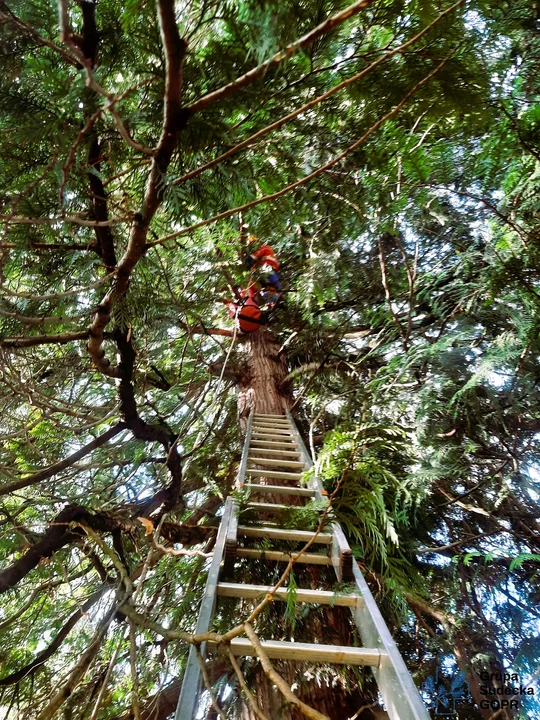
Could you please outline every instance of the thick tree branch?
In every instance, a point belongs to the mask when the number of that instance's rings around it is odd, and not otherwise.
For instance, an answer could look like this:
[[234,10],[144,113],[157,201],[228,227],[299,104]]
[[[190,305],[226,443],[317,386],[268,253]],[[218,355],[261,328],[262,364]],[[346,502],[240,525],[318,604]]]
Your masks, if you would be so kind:
[[[88,163],[89,167],[88,176],[92,199],[93,213],[95,220],[102,221],[108,221],[109,219],[106,194],[101,177],[99,175],[101,167],[100,166],[101,148],[97,135],[94,135],[90,147],[88,157]],[[115,251],[113,234],[110,225],[94,228],[97,242],[97,250],[98,254],[102,259],[108,273],[111,273],[116,268],[117,260]]]
[[117,330],[114,335],[121,359],[118,368],[118,374],[120,378],[118,389],[120,400],[120,413],[127,426],[133,433],[136,438],[148,442],[159,442],[167,451],[166,465],[171,475],[171,481],[168,487],[157,492],[150,500],[145,502],[138,514],[147,517],[160,509],[160,513],[164,514],[174,508],[179,500],[181,492],[182,473],[180,456],[176,446],[176,435],[164,424],[159,425],[148,423],[141,418],[138,412],[132,378],[136,354],[131,341],[123,332]]
[[165,53],[166,67],[166,76],[163,123],[161,136],[152,163],[148,178],[142,210],[135,218],[130,235],[128,246],[118,266],[117,281],[101,302],[91,328],[89,341],[87,345],[88,351],[95,365],[103,374],[119,378],[118,369],[112,367],[102,348],[104,330],[110,319],[114,303],[127,293],[131,272],[148,248],[146,242],[149,224],[163,199],[164,178],[176,146],[179,133],[187,124],[188,114],[181,108],[183,65],[188,43],[180,37],[176,21],[174,0],[157,0],[158,14],[160,34]]
[[76,504],[69,504],[54,518],[43,538],[30,547],[22,557],[0,573],[0,593],[5,592],[13,587],[32,570],[37,566],[42,558],[50,557],[57,551],[69,543],[80,540],[81,536],[80,532],[70,530],[70,524],[82,521],[93,529],[105,532],[112,532],[122,525],[122,519],[114,518],[105,513],[91,513],[85,508]]

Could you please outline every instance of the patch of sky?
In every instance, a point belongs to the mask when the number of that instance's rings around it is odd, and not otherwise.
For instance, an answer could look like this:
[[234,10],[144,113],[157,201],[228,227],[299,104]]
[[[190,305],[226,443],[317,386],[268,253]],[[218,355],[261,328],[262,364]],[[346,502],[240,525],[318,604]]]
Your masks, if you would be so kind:
[[[368,253],[372,249],[373,245],[372,235],[366,232],[361,234],[357,239],[352,242],[352,250],[356,252],[361,251]],[[371,262],[371,258],[367,257],[359,261],[362,263],[366,263]]]
[[486,31],[487,26],[486,22],[482,17],[478,11],[470,10],[464,14],[464,23],[465,27],[469,30],[476,30],[484,35]]
[[508,373],[504,373],[495,370],[491,370],[485,374],[484,378],[487,383],[492,386],[498,389],[503,388],[511,379],[513,375]]
[[345,403],[345,400],[341,399],[337,399],[332,401],[326,405],[326,410],[331,413],[338,414],[341,410]]

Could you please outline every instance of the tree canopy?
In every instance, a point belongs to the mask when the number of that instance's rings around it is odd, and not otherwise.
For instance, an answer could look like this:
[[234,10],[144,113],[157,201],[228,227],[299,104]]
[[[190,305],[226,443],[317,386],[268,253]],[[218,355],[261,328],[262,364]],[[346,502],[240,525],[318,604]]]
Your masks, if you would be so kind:
[[[334,508],[418,685],[441,668],[465,670],[473,699],[456,710],[462,720],[492,717],[494,710],[481,707],[480,673],[514,672],[537,694],[520,698],[519,718],[538,718],[539,611],[540,275],[539,179],[540,175],[540,46],[538,7],[526,1],[476,0],[436,3],[419,0],[362,0],[347,6],[343,1],[69,0],[1,1],[0,150],[1,203],[0,574],[0,718],[165,719],[174,711],[204,581],[205,556],[211,549],[222,501],[233,487],[242,445],[236,400],[245,346],[223,308],[231,283],[245,284],[249,235],[272,245],[282,261],[283,298],[270,323],[288,363],[287,385],[294,394],[294,410],[329,493],[339,486]],[[240,717],[243,697],[230,665],[215,661],[216,698],[224,718]],[[221,633],[237,621],[224,611],[216,626]]]

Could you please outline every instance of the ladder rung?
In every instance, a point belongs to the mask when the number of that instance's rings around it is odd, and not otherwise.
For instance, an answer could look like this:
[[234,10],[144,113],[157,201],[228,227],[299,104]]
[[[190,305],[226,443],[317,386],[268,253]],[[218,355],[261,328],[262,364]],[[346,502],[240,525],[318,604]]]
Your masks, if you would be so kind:
[[283,420],[287,420],[287,416],[285,415],[265,414],[258,413],[254,413],[253,417],[258,419],[259,418],[263,418],[261,419],[268,418],[279,418]]
[[[294,450],[276,449],[268,448],[262,448],[256,447],[250,449],[250,453],[247,457],[252,458],[251,452],[258,452],[279,457],[285,457],[283,458],[294,456],[298,458],[301,457],[300,451]],[[291,447],[288,444],[287,447]]]
[[270,435],[276,435],[281,438],[282,437],[293,437],[292,431],[288,428],[279,428],[269,427],[253,426],[252,431],[252,436],[257,434]]
[[303,470],[305,469],[305,463],[301,462],[302,461],[284,460],[249,456],[249,461],[256,464],[278,467],[282,466],[288,468]]
[[262,422],[254,421],[252,428],[254,430],[258,428],[261,428],[266,430],[271,429],[275,429],[276,431],[280,431],[291,432],[291,427],[287,424],[266,423]]
[[243,487],[251,490],[251,492],[255,492],[270,493],[286,495],[293,495],[305,497],[315,497],[315,491],[307,488],[301,488],[293,486],[265,485],[254,483],[246,483]]
[[[339,595],[330,591],[302,589],[296,589],[293,595],[289,595],[287,588],[278,588],[273,594],[273,600],[287,601],[289,598],[294,597],[296,602],[326,605],[351,607],[355,608],[364,604],[363,598],[359,595],[349,594]],[[217,592],[219,596],[226,597],[257,599],[273,590],[273,586],[254,585],[235,583],[219,583],[217,587]]]
[[252,433],[252,437],[254,438],[258,437],[263,438],[274,438],[283,441],[288,441],[293,442],[293,436],[288,432],[281,432],[273,430],[269,430],[267,431],[258,429],[254,429]]
[[[279,539],[294,542],[307,542],[312,539],[315,533],[310,531],[293,530],[267,527],[238,526],[238,535],[246,537],[251,537],[271,539]],[[333,540],[333,535],[326,533],[319,533],[315,539],[315,543],[322,544],[331,544]]]
[[299,563],[321,565],[332,565],[332,559],[324,555],[306,552],[301,554],[297,553],[288,553],[270,550],[262,550],[250,548],[239,548],[235,551],[238,558],[255,559],[262,559],[270,561],[283,562],[288,562],[292,559]]
[[260,446],[266,447],[271,449],[284,448],[290,449],[297,447],[290,442],[282,442],[269,440],[259,439],[253,438],[250,444],[250,449],[254,449],[258,450],[261,449]]
[[291,432],[290,425],[257,423],[253,426],[252,430],[259,430],[270,431],[274,430]]
[[283,504],[274,503],[254,502],[248,502],[246,507],[263,512],[279,512],[293,508],[297,508],[302,506],[294,506]]
[[299,481],[303,478],[303,473],[291,473],[278,471],[259,469],[251,468],[246,469],[246,474],[255,477],[262,477],[278,479]]
[[[359,648],[347,646],[328,645],[278,641],[261,641],[261,645],[269,658],[308,662],[338,664],[379,667],[382,657],[385,653],[376,648]],[[234,638],[230,643],[230,648],[235,656],[257,656],[253,646],[247,638]],[[220,647],[218,652],[226,652],[225,648]],[[210,647],[216,646],[209,643]]]

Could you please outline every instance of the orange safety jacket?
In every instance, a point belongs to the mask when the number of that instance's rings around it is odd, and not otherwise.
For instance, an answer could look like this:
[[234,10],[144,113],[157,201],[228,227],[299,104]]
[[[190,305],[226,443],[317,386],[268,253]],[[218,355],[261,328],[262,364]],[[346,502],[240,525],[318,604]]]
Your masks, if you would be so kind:
[[262,316],[262,312],[254,300],[248,299],[238,310],[236,316],[237,323],[239,328],[242,333],[250,333],[259,329],[264,323]]

